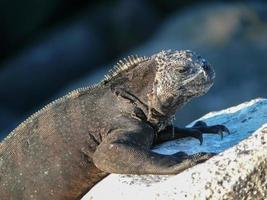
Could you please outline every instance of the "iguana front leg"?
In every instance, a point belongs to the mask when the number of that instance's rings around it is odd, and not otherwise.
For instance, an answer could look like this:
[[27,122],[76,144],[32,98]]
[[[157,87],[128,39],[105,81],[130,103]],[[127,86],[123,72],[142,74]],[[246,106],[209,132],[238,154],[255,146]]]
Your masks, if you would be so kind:
[[147,125],[142,124],[139,126],[129,128],[117,129],[113,130],[101,143],[98,147],[93,156],[93,161],[96,166],[100,169],[106,172],[111,173],[134,174],[175,174],[206,160],[214,154],[204,153],[200,153],[190,156],[185,154],[177,153],[173,155],[164,155],[153,152],[150,149],[154,136],[154,131],[151,127]]
[[159,132],[155,138],[154,143],[155,145],[158,144],[168,141],[182,138],[191,137],[195,138],[199,140],[201,145],[203,142],[203,136],[201,136],[205,133],[210,134],[217,134],[221,136],[222,139],[223,137],[223,133],[227,133],[229,134],[230,132],[227,127],[223,125],[219,125],[207,126],[206,122],[201,121],[197,121],[191,128],[180,128],[171,126],[167,126],[164,130]]

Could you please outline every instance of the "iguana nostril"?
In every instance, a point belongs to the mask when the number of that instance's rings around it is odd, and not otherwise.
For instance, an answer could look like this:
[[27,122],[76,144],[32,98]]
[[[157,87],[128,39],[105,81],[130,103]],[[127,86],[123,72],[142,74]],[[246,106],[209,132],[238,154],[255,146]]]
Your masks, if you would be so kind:
[[184,73],[188,71],[189,71],[189,69],[184,67],[178,70],[180,74],[181,73]]
[[201,67],[206,71],[210,71],[211,69],[211,67],[209,65],[205,64]]

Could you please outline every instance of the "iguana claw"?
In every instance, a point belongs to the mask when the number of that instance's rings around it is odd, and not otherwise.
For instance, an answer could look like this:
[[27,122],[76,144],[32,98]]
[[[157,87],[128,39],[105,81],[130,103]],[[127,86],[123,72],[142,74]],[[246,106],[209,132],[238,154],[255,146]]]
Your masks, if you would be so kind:
[[193,137],[199,140],[200,141],[200,145],[204,144],[203,143],[203,133],[197,129],[194,129],[192,134],[192,138]]
[[[208,126],[205,122],[201,121],[197,121],[193,126],[192,128],[197,130],[202,133],[201,134],[205,133],[212,134],[217,134],[221,136],[221,139],[223,139],[224,133],[227,133],[229,136],[230,132],[229,130],[226,126],[222,125],[218,125]],[[197,137],[196,138],[200,140],[200,144],[202,144],[203,140],[203,138],[199,139],[201,137],[199,136]]]

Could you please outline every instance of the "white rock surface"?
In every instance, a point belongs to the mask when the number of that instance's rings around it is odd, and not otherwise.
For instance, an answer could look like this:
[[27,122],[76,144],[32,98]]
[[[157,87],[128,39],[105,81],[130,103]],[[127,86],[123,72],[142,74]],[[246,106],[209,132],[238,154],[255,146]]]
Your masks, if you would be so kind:
[[111,174],[99,183],[81,199],[84,200],[102,200],[107,199],[126,200],[147,199],[145,200],[176,199],[182,200],[195,199],[212,199],[216,200],[223,199],[262,199],[267,198],[267,182],[266,178],[267,172],[267,99],[260,99],[260,98],[220,111],[210,113],[197,120],[204,120],[208,125],[221,124],[225,125],[231,130],[231,135],[226,135],[222,141],[218,135],[205,135],[203,145],[200,146],[198,141],[194,139],[185,139],[168,142],[155,148],[154,151],[164,154],[171,154],[180,151],[184,151],[190,154],[202,151],[216,152],[220,154],[203,163],[189,169],[175,176],[164,176],[148,175],[144,176]]

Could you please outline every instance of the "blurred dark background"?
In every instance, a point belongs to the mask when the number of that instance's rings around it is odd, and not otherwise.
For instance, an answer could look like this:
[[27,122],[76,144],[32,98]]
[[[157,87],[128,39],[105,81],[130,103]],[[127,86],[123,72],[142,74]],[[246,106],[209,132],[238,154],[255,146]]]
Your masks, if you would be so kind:
[[216,83],[208,94],[195,100],[177,113],[177,125],[184,125],[210,111],[222,109],[257,97],[266,97],[267,73],[267,4],[263,1],[202,1],[192,0],[188,1],[168,0],[115,0],[111,1],[67,0],[48,0],[44,1],[28,0],[11,0],[0,2],[0,139],[5,137],[11,130],[28,116],[52,100],[76,88],[98,82],[117,60],[132,54],[144,55],[148,56],[163,49],[190,49],[196,51],[208,60],[215,68],[217,74]]

